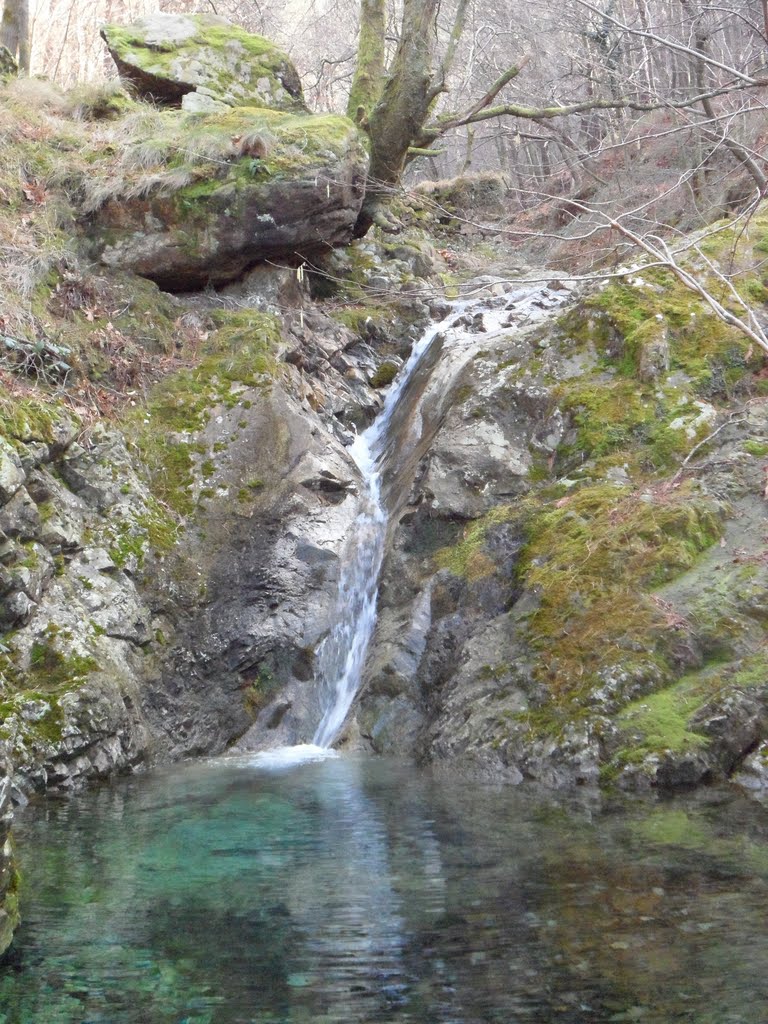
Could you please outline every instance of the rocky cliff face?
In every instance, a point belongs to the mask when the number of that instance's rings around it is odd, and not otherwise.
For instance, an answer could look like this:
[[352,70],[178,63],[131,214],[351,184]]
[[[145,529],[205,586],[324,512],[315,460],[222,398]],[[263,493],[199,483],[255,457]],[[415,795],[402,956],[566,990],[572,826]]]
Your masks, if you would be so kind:
[[[360,336],[322,314],[307,310],[294,271],[254,273],[232,298],[232,311],[218,309],[203,363],[161,380],[144,406],[108,429],[96,425],[85,431],[60,407],[46,420],[8,420],[0,458],[4,638],[2,660],[5,693],[1,737],[19,787],[70,787],[88,776],[102,776],[167,755],[219,750],[245,730],[264,706],[275,741],[295,738],[320,712],[307,704],[314,649],[328,627],[335,597],[339,552],[355,508],[357,471],[346,452],[352,422],[373,414],[382,399],[368,383],[380,358]],[[271,294],[282,307],[295,302],[295,312],[280,319],[263,309]],[[191,316],[213,326],[203,304]]]
[[[332,622],[344,539],[357,512],[358,472],[346,450],[355,429],[370,423],[394,374],[425,321],[448,312],[434,271],[440,262],[422,228],[396,241],[363,242],[325,261],[327,302],[313,302],[301,259],[346,239],[355,220],[366,159],[355,128],[342,118],[309,118],[284,75],[275,110],[191,71],[186,46],[205,29],[207,44],[230,31],[216,21],[167,22],[172,71],[154,66],[151,75],[206,100],[199,112],[159,111],[116,91],[73,108],[53,90],[30,113],[30,84],[15,83],[2,94],[10,139],[0,229],[12,233],[25,259],[5,259],[9,285],[0,307],[0,753],[5,775],[0,790],[0,948],[9,940],[17,915],[6,816],[10,801],[39,788],[71,790],[85,781],[176,757],[222,751],[241,738],[249,750],[309,740],[321,714],[313,678],[316,651]],[[456,315],[432,346],[397,410],[384,468],[384,489],[392,511],[374,642],[346,742],[520,782],[672,787],[727,777],[744,764],[744,785],[764,786],[768,727],[764,505],[768,420],[762,363],[741,339],[657,271],[635,271],[607,287],[580,292],[557,281],[509,284],[501,274],[472,279],[463,290],[486,298]],[[140,42],[106,31],[124,66],[143,67]],[[748,238],[723,232],[723,247],[763,246],[768,223],[758,217]],[[80,132],[69,178],[51,170],[51,156]],[[225,288],[169,296],[155,285],[184,290],[238,278]],[[280,252],[299,266],[255,265]],[[487,249],[466,264],[510,259]],[[75,214],[91,217],[84,237],[74,231]],[[766,298],[760,281],[745,279],[751,295]],[[440,264],[452,293],[458,281]]]
[[[686,786],[728,776],[765,740],[768,691],[764,649],[766,404],[746,345],[712,321],[703,308],[678,291],[639,276],[584,297],[534,323],[525,299],[511,299],[506,324],[480,316],[472,334],[448,344],[435,385],[424,394],[422,418],[438,425],[434,439],[420,450],[415,481],[397,521],[383,575],[378,631],[357,711],[356,730],[377,749],[517,780],[531,779],[553,786],[615,782],[629,788]],[[554,306],[561,292],[543,291],[533,301]],[[753,779],[760,778],[762,754],[749,761]],[[649,349],[660,356],[649,371]]]

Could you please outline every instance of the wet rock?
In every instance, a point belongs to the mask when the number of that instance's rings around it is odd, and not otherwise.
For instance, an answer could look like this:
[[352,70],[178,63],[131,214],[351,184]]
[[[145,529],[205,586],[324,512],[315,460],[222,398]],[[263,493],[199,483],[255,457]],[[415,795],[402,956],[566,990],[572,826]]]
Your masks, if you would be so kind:
[[747,756],[741,764],[738,772],[734,777],[734,781],[745,788],[753,791],[768,792],[768,741],[761,741],[756,749]]

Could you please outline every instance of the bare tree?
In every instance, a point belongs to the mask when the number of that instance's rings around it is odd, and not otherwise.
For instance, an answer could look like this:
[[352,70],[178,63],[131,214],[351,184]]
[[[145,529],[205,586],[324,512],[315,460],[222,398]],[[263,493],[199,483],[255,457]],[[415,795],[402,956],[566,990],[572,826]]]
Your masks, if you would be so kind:
[[3,7],[2,19],[0,23],[0,45],[5,46],[17,62],[19,69],[22,73],[29,73],[30,67],[30,31],[29,0],[5,0]]
[[[477,66],[477,33],[464,33],[474,8],[469,0],[403,0],[395,51],[386,69],[383,65],[384,0],[362,0],[360,43],[350,111],[370,137],[371,161],[370,182],[356,232],[363,235],[374,222],[387,226],[386,195],[398,184],[408,163],[418,156],[436,156],[435,144],[451,133],[462,132],[461,162],[467,163],[467,144],[474,154],[482,141],[473,128],[491,121],[497,127],[502,119],[539,124],[539,135],[526,134],[537,177],[547,177],[554,154],[577,184],[592,152],[626,134],[640,115],[653,111],[700,111],[701,137],[712,147],[724,146],[751,177],[762,193],[768,185],[763,160],[737,139],[734,124],[722,121],[713,101],[722,96],[732,112],[738,110],[738,99],[767,85],[765,43],[756,19],[741,5],[699,8],[692,0],[680,0],[672,7],[655,0],[569,0],[559,42],[568,34],[573,45],[561,48],[571,59],[567,70],[560,57],[559,82],[542,83],[542,74],[529,74],[542,57],[533,46],[523,47],[519,36],[506,35],[518,53],[495,51],[493,61],[484,61],[483,72],[493,71],[493,78],[459,76],[460,88],[455,89],[454,65]],[[525,83],[531,82],[530,98],[513,99],[510,89],[526,67]],[[475,95],[460,110],[448,105],[443,97],[449,93],[454,103],[473,86]],[[579,139],[575,141],[567,125],[580,116]],[[493,36],[492,19],[503,15],[482,7]],[[546,124],[564,122],[553,132]],[[561,98],[566,87],[572,96]]]

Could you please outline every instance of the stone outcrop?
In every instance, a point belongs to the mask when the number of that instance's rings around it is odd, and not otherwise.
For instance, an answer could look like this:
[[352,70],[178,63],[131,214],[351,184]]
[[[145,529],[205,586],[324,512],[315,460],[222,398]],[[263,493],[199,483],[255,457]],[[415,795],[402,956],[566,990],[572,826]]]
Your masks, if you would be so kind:
[[[425,389],[419,414],[429,436],[416,451],[415,484],[402,498],[383,572],[377,631],[349,739],[362,736],[376,750],[516,781],[533,780],[553,787],[614,782],[626,788],[680,788],[728,777],[764,741],[768,727],[768,668],[764,653],[766,569],[764,526],[764,454],[768,449],[768,403],[754,399],[733,422],[715,420],[713,406],[698,398],[684,407],[679,390],[691,385],[678,371],[665,406],[651,390],[647,415],[655,429],[635,435],[644,460],[644,436],[659,437],[682,453],[719,426],[707,454],[671,481],[632,486],[639,462],[584,457],[591,444],[604,453],[632,436],[612,434],[612,425],[628,415],[626,402],[609,412],[610,392],[629,393],[621,379],[606,373],[594,343],[619,346],[616,336],[594,321],[579,344],[569,333],[575,323],[590,323],[581,303],[532,325],[529,306],[517,299],[500,327],[492,314],[466,325],[461,345],[447,337],[433,381]],[[746,785],[758,786],[760,759],[752,756]],[[555,304],[562,291],[544,291],[531,305]],[[660,363],[653,385],[675,373]],[[641,350],[638,378],[646,383]]]
[[132,198],[117,196],[99,208],[90,234],[105,265],[145,276],[169,291],[187,291],[234,280],[253,264],[278,258],[299,264],[303,258],[313,258],[348,240],[361,202],[368,157],[357,128],[345,118],[333,116],[313,117],[239,110],[230,115],[206,114],[204,123],[197,119],[197,131],[209,126],[213,137],[223,129],[228,137],[241,139],[250,132],[260,155],[243,154],[219,163],[205,180],[195,180],[168,195],[162,191]]
[[196,111],[238,106],[255,106],[288,111],[305,111],[299,76],[288,56],[268,40],[249,33],[214,14],[166,14],[154,13],[128,26],[106,25],[101,32],[121,77],[138,95],[159,103]]
[[153,15],[128,28],[107,27],[103,32],[121,73],[143,94],[181,102],[182,113],[168,112],[150,147],[141,136],[119,166],[94,158],[95,185],[87,186],[83,212],[92,216],[86,233],[103,264],[149,278],[170,291],[188,291],[232,281],[254,264],[275,259],[297,264],[349,241],[362,203],[369,156],[364,138],[353,122],[342,116],[308,114],[303,106],[298,78],[287,57],[261,37],[253,36],[212,15]]

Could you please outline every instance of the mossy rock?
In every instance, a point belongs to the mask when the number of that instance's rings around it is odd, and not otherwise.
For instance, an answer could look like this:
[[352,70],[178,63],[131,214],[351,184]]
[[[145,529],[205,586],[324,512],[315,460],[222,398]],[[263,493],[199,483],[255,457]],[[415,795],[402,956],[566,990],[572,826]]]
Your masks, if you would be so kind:
[[386,361],[380,364],[370,379],[370,383],[372,387],[378,389],[387,387],[391,384],[398,372],[398,365],[391,361]]
[[101,32],[123,80],[129,83],[137,94],[165,105],[186,105],[183,98],[192,94],[229,106],[250,105],[293,111],[305,109],[299,77],[288,56],[268,40],[248,32],[213,14],[156,14],[148,16],[126,27],[106,25]]
[[437,215],[442,219],[452,214],[463,216],[488,216],[506,213],[506,200],[507,186],[502,175],[492,172],[462,175],[452,179],[424,182],[419,185],[417,191],[435,205]]
[[356,126],[345,117],[330,115],[298,115],[244,106],[236,110],[183,116],[166,113],[162,130],[152,142],[154,166],[116,172],[108,163],[100,187],[105,201],[95,209],[96,222],[88,231],[107,266],[145,276],[169,291],[183,291],[234,280],[249,267],[268,258],[293,262],[349,241],[361,204],[368,157],[365,141]]

